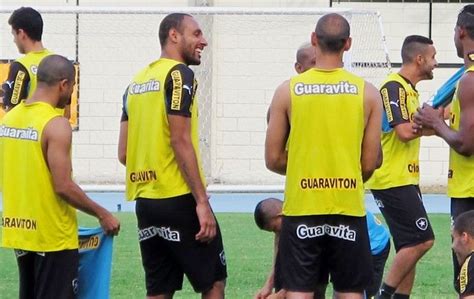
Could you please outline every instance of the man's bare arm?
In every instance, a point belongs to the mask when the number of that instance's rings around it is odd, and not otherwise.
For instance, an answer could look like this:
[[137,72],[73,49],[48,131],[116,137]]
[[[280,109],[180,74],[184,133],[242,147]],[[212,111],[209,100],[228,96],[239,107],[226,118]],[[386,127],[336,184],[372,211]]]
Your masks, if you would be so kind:
[[200,224],[200,231],[196,234],[196,239],[205,242],[212,240],[216,234],[216,222],[212,211],[209,202],[205,187],[201,179],[199,169],[197,158],[197,154],[194,149],[191,138],[191,118],[178,115],[174,115],[168,114],[170,133],[171,145],[175,154],[177,162],[183,176],[191,190],[197,204],[196,209]]
[[418,109],[418,112],[415,116],[415,121],[418,126],[432,128],[438,136],[445,140],[449,145],[453,149],[458,153],[465,156],[470,156],[474,154],[474,72],[467,72],[461,79],[458,86],[457,97],[458,95],[461,113],[459,128],[458,132],[452,129],[445,123],[443,109],[434,110],[431,106],[424,104],[422,109]]
[[276,90],[269,109],[269,118],[265,144],[265,157],[266,167],[272,171],[284,175],[286,174],[287,158],[286,144],[287,142],[290,130],[290,105],[291,105],[289,81],[285,81]]
[[361,165],[362,173],[362,177],[364,181],[368,180],[376,168],[380,159],[381,135],[382,107],[382,100],[379,91],[370,83],[366,82],[364,93],[364,108],[365,126],[364,135],[362,143]]
[[121,121],[120,126],[119,138],[118,147],[118,160],[119,160],[121,164],[126,165],[127,146],[128,130],[128,121]]
[[86,213],[95,217],[99,220],[101,226],[106,233],[116,235],[120,228],[120,223],[112,214],[89,198],[75,182],[71,179],[72,170],[70,154],[71,149],[72,133],[71,128],[67,119],[63,117],[56,117],[49,122],[45,127],[43,131],[42,142],[42,146],[46,161],[52,176],[54,189],[57,194],[70,205]]

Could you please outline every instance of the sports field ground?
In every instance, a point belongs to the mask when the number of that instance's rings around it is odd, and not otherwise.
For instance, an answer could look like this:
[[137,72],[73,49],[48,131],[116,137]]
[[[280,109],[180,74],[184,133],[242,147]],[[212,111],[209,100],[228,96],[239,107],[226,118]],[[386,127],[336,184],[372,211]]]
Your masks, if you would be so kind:
[[[227,283],[226,297],[232,299],[251,298],[263,283],[271,264],[273,240],[270,233],[259,231],[254,223],[252,213],[216,213],[222,230],[227,259],[229,276]],[[450,249],[449,216],[445,214],[429,214],[436,236],[436,241],[433,248],[418,265],[415,287],[411,298],[457,298],[452,286],[451,254]],[[121,234],[115,239],[114,247],[113,266],[110,290],[112,299],[119,298],[127,299],[144,298],[145,294],[144,279],[138,246],[136,228],[136,221],[134,213],[128,212],[115,213],[121,221]],[[0,253],[0,299],[18,298],[18,275],[13,251],[1,248]],[[201,298],[194,294],[191,287],[185,282],[182,291],[176,294],[175,298]],[[83,226],[96,226],[97,222],[92,218],[79,212],[79,223]],[[390,264],[391,256],[388,262]]]

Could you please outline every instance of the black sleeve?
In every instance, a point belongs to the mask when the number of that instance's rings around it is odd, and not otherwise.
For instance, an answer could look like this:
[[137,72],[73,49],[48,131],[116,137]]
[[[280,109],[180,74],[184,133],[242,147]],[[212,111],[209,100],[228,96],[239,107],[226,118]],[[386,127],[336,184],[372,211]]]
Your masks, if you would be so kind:
[[28,85],[30,79],[28,73],[26,69],[21,63],[17,62],[12,62],[10,66],[8,77],[6,81],[2,84],[2,88],[4,92],[3,103],[4,109],[8,110],[12,108],[18,104],[27,97],[28,93]]
[[459,298],[462,298],[469,295],[474,295],[474,260],[473,255],[470,255],[465,262],[461,268],[459,275],[458,281],[459,283],[459,290],[461,297]]
[[194,79],[194,72],[187,66],[183,64],[179,64],[171,69],[165,81],[165,103],[168,114],[177,115],[181,115],[187,117],[191,117],[191,109],[193,104],[194,96],[196,92],[197,86]]
[[402,85],[398,82],[394,81],[390,81],[383,85],[380,91],[382,97],[384,109],[387,116],[387,119],[391,127],[394,127],[399,124],[404,123],[410,122],[407,104],[407,99],[406,92]]
[[122,97],[122,109],[121,122],[126,121],[128,121],[127,102],[128,91],[129,87],[127,87]]

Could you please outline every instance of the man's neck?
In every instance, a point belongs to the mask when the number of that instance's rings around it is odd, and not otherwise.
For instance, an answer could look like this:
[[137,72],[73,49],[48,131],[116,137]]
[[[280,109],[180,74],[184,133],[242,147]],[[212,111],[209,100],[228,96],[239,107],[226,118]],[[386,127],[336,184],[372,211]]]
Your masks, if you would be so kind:
[[464,64],[466,68],[468,68],[474,65],[474,41],[466,41],[465,45],[464,46]]
[[41,51],[45,49],[41,41],[34,41],[25,47],[25,53],[27,54],[31,52],[37,52]]
[[320,54],[316,56],[316,61],[315,68],[322,69],[330,70],[333,69],[342,68],[343,66],[342,58],[342,54],[334,54],[318,53]]
[[181,55],[178,54],[177,51],[171,51],[166,47],[162,49],[162,52],[160,58],[170,59],[184,63],[184,60]]
[[44,102],[49,104],[55,108],[58,102],[56,98],[57,97],[52,96],[52,92],[46,88],[37,88],[33,93],[31,97],[26,100],[25,103],[30,104],[37,102]]
[[422,80],[422,79],[418,74],[418,73],[415,66],[410,65],[402,65],[402,66],[398,73],[403,77],[405,78],[415,87],[418,82]]

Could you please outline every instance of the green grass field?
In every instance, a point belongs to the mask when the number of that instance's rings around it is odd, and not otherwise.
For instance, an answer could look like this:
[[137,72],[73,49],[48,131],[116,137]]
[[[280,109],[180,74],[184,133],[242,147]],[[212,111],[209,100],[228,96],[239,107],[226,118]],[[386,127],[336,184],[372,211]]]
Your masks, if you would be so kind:
[[[273,236],[269,233],[259,231],[253,221],[253,215],[237,213],[221,213],[217,215],[222,231],[228,266],[228,276],[226,294],[228,298],[251,298],[264,282],[272,260]],[[415,287],[411,298],[456,298],[452,285],[452,272],[450,246],[449,216],[445,214],[431,214],[430,218],[436,234],[436,241],[434,247],[421,261],[418,265]],[[114,242],[114,249],[112,279],[110,289],[112,298],[122,298],[126,299],[145,298],[144,278],[137,239],[135,214],[131,213],[116,213],[120,220],[122,229],[120,234]],[[18,298],[18,274],[13,251],[1,248],[0,253],[0,298]],[[194,293],[186,281],[182,291],[177,293],[175,298],[201,298]],[[97,222],[91,217],[80,213],[79,220],[81,226],[96,226]],[[387,265],[390,265],[391,256]]]

